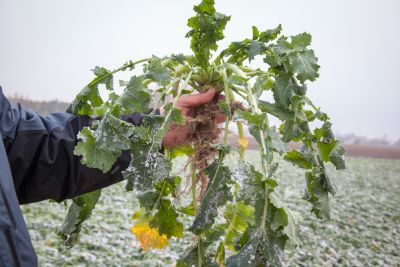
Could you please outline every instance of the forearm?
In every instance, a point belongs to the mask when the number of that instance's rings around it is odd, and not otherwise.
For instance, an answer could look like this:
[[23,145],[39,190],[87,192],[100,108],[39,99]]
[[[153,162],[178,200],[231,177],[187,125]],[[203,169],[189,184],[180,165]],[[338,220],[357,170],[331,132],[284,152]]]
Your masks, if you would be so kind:
[[[1,103],[0,125],[11,169],[18,198],[21,204],[35,202],[46,199],[54,199],[59,201],[111,185],[122,180],[122,172],[128,165],[130,161],[129,153],[123,153],[111,170],[104,174],[99,170],[89,168],[81,164],[80,158],[74,155],[74,148],[77,142],[76,137],[80,130],[91,123],[91,119],[87,117],[80,117],[65,113],[54,113],[47,117],[42,117],[37,114],[18,105],[10,105],[8,101],[0,92]],[[142,114],[132,114],[121,118],[136,125],[141,123]]]

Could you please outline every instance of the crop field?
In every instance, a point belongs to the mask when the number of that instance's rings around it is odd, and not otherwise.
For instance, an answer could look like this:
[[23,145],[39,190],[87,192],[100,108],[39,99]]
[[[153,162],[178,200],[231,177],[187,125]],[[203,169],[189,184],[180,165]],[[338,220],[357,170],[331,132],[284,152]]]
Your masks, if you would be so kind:
[[[299,232],[302,244],[297,248],[288,248],[286,258],[287,266],[400,266],[400,161],[357,158],[347,158],[347,170],[335,172],[331,167],[327,168],[338,192],[331,202],[332,210],[332,221],[316,220],[310,212],[310,205],[301,199],[305,185],[303,172],[285,162],[281,162],[278,174],[280,184],[286,190],[281,192],[290,207],[301,214],[303,218]],[[105,190],[92,218],[83,227],[79,244],[71,248],[65,247],[54,232],[61,224],[66,212],[66,207],[62,204],[43,202],[22,206],[30,234],[39,259],[40,266],[173,266],[175,261],[191,241],[190,239],[172,239],[170,246],[163,250],[154,250],[148,253],[141,250],[130,230],[132,213],[139,208],[134,193],[124,190],[124,182]],[[249,151],[246,156],[248,160],[258,164],[259,154],[254,151]],[[225,161],[229,165],[230,157]],[[188,226],[189,220],[183,223]]]

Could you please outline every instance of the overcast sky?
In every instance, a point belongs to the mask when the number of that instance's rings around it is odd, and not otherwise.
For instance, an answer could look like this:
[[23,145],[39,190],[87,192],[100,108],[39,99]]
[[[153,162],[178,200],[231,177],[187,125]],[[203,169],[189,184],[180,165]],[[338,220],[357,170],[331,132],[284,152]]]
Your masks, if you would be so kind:
[[[182,0],[157,1],[115,0],[0,0],[0,84],[7,95],[17,94],[37,100],[48,100],[57,99],[69,102],[92,77],[90,69],[97,65],[112,69],[131,59],[140,59],[154,54],[160,56],[172,53],[190,53],[189,40],[183,37],[187,31],[186,21],[192,14],[192,5],[200,1]],[[313,35],[313,47],[321,64],[320,78],[309,87],[309,94],[316,104],[331,115],[335,131],[342,133],[353,132],[371,137],[380,137],[385,134],[391,139],[400,138],[400,0],[330,0],[248,0],[244,1],[216,0],[218,11],[233,16],[226,30],[227,40],[221,44],[251,36],[251,26],[256,25],[261,29],[271,28],[282,22],[285,34],[294,34],[306,31]]]

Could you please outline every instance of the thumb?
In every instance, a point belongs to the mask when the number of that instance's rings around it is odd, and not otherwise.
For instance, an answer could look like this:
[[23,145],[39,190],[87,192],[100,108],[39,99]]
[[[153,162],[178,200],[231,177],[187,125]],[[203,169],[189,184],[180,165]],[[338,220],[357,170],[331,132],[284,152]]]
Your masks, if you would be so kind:
[[177,104],[180,106],[185,107],[195,107],[211,102],[216,93],[215,89],[212,88],[205,92],[192,95],[184,95],[180,97]]

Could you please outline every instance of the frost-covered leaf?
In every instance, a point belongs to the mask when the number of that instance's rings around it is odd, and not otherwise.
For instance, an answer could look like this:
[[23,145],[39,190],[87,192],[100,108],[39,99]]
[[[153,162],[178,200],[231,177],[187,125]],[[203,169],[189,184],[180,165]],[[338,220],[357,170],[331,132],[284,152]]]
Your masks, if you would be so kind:
[[223,229],[210,229],[204,233],[205,238],[200,238],[193,244],[187,247],[183,253],[178,260],[176,266],[179,267],[219,267],[212,258],[208,256],[207,250],[212,244],[220,239],[224,233]]
[[101,190],[96,190],[96,191],[82,195],[78,197],[74,198],[72,203],[68,210],[68,212],[61,227],[58,229],[57,234],[63,238],[67,246],[72,246],[77,242],[78,238],[81,228],[83,222],[89,219],[95,206],[99,199],[101,194]]
[[[218,267],[218,264],[212,259],[206,256],[205,254],[207,247],[207,246],[204,241],[201,244],[201,249],[198,248],[198,244],[197,242],[192,245],[186,248],[184,252],[178,260],[176,264],[176,267]],[[199,259],[200,256],[201,260],[200,262]],[[199,255],[199,250],[201,254]],[[201,266],[199,263],[201,262]]]
[[259,228],[252,228],[247,231],[249,231],[248,236],[249,236],[247,241],[236,255],[229,257],[226,262],[226,267],[237,267],[260,266],[264,266],[279,267],[283,266],[283,260],[284,256],[283,253],[285,238],[276,236],[271,232],[266,232]]
[[128,123],[116,118],[110,114],[107,114],[100,123],[96,130],[92,130],[88,127],[83,128],[77,137],[82,140],[76,145],[74,152],[77,155],[82,156],[82,163],[89,167],[101,169],[104,172],[109,171],[117,159],[122,153],[122,151],[129,148],[129,138],[134,132],[134,126]]
[[126,190],[132,190],[135,188],[140,191],[145,191],[153,188],[155,184],[165,178],[169,177],[169,163],[166,157],[160,153],[162,140],[168,128],[160,129],[162,124],[164,121],[164,117],[156,115],[149,115],[143,117],[142,135],[141,139],[131,143],[131,147],[130,148],[132,159],[129,166],[123,173],[124,178],[127,179]]
[[237,198],[239,201],[243,201],[246,204],[254,205],[255,198],[253,197],[256,195],[262,190],[262,185],[263,175],[255,169],[255,167],[249,163],[242,161],[240,161],[234,169],[232,173],[232,180],[237,183],[240,187]]
[[215,218],[218,214],[218,207],[225,204],[231,197],[231,193],[228,185],[230,182],[230,174],[229,168],[222,165],[218,165],[217,161],[215,161],[205,169],[205,172],[210,178],[204,197],[199,208],[198,213],[192,225],[189,230],[198,235],[202,233],[213,225]]
[[140,191],[145,191],[153,188],[156,183],[169,176],[169,170],[165,156],[157,151],[151,148],[152,146],[142,142],[134,142],[131,147],[131,153],[132,159],[127,169],[123,173],[124,179],[128,180],[127,181],[126,189],[130,191],[131,190],[136,189]]

